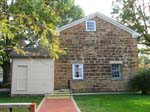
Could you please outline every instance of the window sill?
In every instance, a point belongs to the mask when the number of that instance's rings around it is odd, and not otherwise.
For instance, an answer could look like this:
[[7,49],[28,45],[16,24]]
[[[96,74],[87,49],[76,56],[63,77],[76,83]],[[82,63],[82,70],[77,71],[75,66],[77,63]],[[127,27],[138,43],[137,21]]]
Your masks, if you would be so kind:
[[112,78],[113,82],[115,80],[122,80],[122,78]]
[[84,81],[84,79],[72,79],[72,81]]
[[85,30],[88,32],[96,32],[96,30]]

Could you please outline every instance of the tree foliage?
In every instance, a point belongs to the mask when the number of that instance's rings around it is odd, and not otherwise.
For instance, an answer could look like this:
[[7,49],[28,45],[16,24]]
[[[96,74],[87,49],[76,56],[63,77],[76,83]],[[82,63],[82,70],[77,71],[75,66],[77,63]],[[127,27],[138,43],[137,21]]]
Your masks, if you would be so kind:
[[73,5],[75,4],[75,0],[46,0],[48,5],[51,7],[55,7],[55,14],[56,12],[59,17],[60,17],[60,21],[58,23],[57,21],[57,26],[59,27],[75,20],[82,18],[84,16],[84,12],[83,11],[78,5]]
[[143,69],[150,68],[150,59],[149,54],[150,56],[150,52],[149,48],[142,48],[138,49],[138,56],[139,64],[139,68],[145,68]]
[[74,0],[0,0],[0,66],[4,67],[4,62],[9,60],[9,53],[13,50],[14,50],[18,53],[20,53],[25,54],[24,49],[24,47],[31,46],[40,46],[48,49],[50,53],[52,58],[58,58],[60,54],[64,54],[65,53],[64,49],[60,48],[59,44],[60,44],[59,40],[56,35],[56,27],[60,26],[72,21],[80,18],[84,16],[82,9],[74,4]]
[[54,38],[54,36],[52,39],[52,35],[56,36],[55,28],[56,30],[56,26],[60,26],[72,21],[69,20],[75,20],[80,18],[84,16],[84,14],[81,8],[77,6],[74,5],[74,0],[60,0],[62,1],[56,0],[13,0],[8,4],[8,0],[1,0],[0,3],[0,49],[1,61],[3,60],[7,60],[8,56],[8,52],[12,50],[13,49],[17,51],[19,53],[23,53],[23,47],[26,47],[20,44],[22,39],[28,41],[28,44],[35,44],[35,42],[45,47],[49,47],[50,52],[55,55],[51,57],[58,58],[59,53],[63,53],[63,49],[59,49],[59,39]]
[[137,91],[141,91],[143,95],[144,94],[148,94],[150,91],[150,69],[144,69],[140,70],[130,81],[130,84],[133,90]]
[[149,14],[150,8],[150,1],[148,0],[114,0],[112,6],[113,10],[112,13],[113,17],[119,21],[120,22],[130,27],[140,33],[141,33],[141,37],[139,39],[139,43],[142,44],[143,44],[150,47],[150,12]]

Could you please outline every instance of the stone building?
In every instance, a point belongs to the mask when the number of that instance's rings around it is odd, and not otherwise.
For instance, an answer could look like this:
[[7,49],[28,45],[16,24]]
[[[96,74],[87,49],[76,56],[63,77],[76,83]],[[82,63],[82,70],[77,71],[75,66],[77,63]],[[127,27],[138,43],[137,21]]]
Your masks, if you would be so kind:
[[58,29],[59,35],[61,42],[61,46],[66,49],[66,55],[59,58],[59,60],[55,60],[55,82],[54,80],[55,89],[67,88],[67,83],[70,79],[73,92],[85,92],[90,91],[88,92],[99,91],[129,91],[128,84],[129,79],[133,76],[135,71],[137,70],[138,62],[137,40],[136,39],[140,34],[125,26],[102,14],[96,12],[96,13],[92,14],[74,22],[66,25]]
[[68,81],[74,93],[75,92],[84,92],[117,91],[129,91],[129,87],[128,83],[130,78],[133,76],[137,69],[138,63],[137,38],[140,34],[125,26],[102,14],[96,12],[96,13],[90,15],[66,25],[58,29],[59,37],[61,41],[61,47],[66,49],[66,55],[61,56],[58,60],[53,60],[49,58],[49,53],[44,49],[38,49],[40,48],[32,49],[26,49],[30,53],[26,55],[19,55],[15,53],[11,52],[12,62],[12,72],[11,93],[12,95],[19,94],[40,94],[53,93],[55,89],[68,89]]

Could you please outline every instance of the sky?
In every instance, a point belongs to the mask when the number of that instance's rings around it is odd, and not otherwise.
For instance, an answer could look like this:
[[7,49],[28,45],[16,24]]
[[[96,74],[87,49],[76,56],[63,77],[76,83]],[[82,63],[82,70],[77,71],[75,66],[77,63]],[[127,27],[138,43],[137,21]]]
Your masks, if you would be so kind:
[[107,16],[111,17],[111,14],[110,14],[112,10],[111,11],[112,6],[111,8],[112,4],[112,0],[75,0],[75,4],[78,5],[84,10],[86,16],[87,15],[88,15],[95,12],[99,12]]

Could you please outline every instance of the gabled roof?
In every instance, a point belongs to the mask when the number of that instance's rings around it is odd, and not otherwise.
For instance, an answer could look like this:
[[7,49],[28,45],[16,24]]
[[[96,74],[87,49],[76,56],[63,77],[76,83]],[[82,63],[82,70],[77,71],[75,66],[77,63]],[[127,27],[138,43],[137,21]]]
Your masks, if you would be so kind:
[[111,18],[108,17],[98,12],[96,12],[94,13],[89,15],[84,17],[85,18],[82,18],[73,22],[63,26],[57,29],[57,31],[58,33],[69,28],[74,26],[85,21],[86,21],[95,17],[99,17],[99,18],[104,20],[118,27],[127,32],[131,34],[133,38],[136,38],[142,35],[128,27],[126,27],[126,26],[121,24],[118,22],[117,22]]

